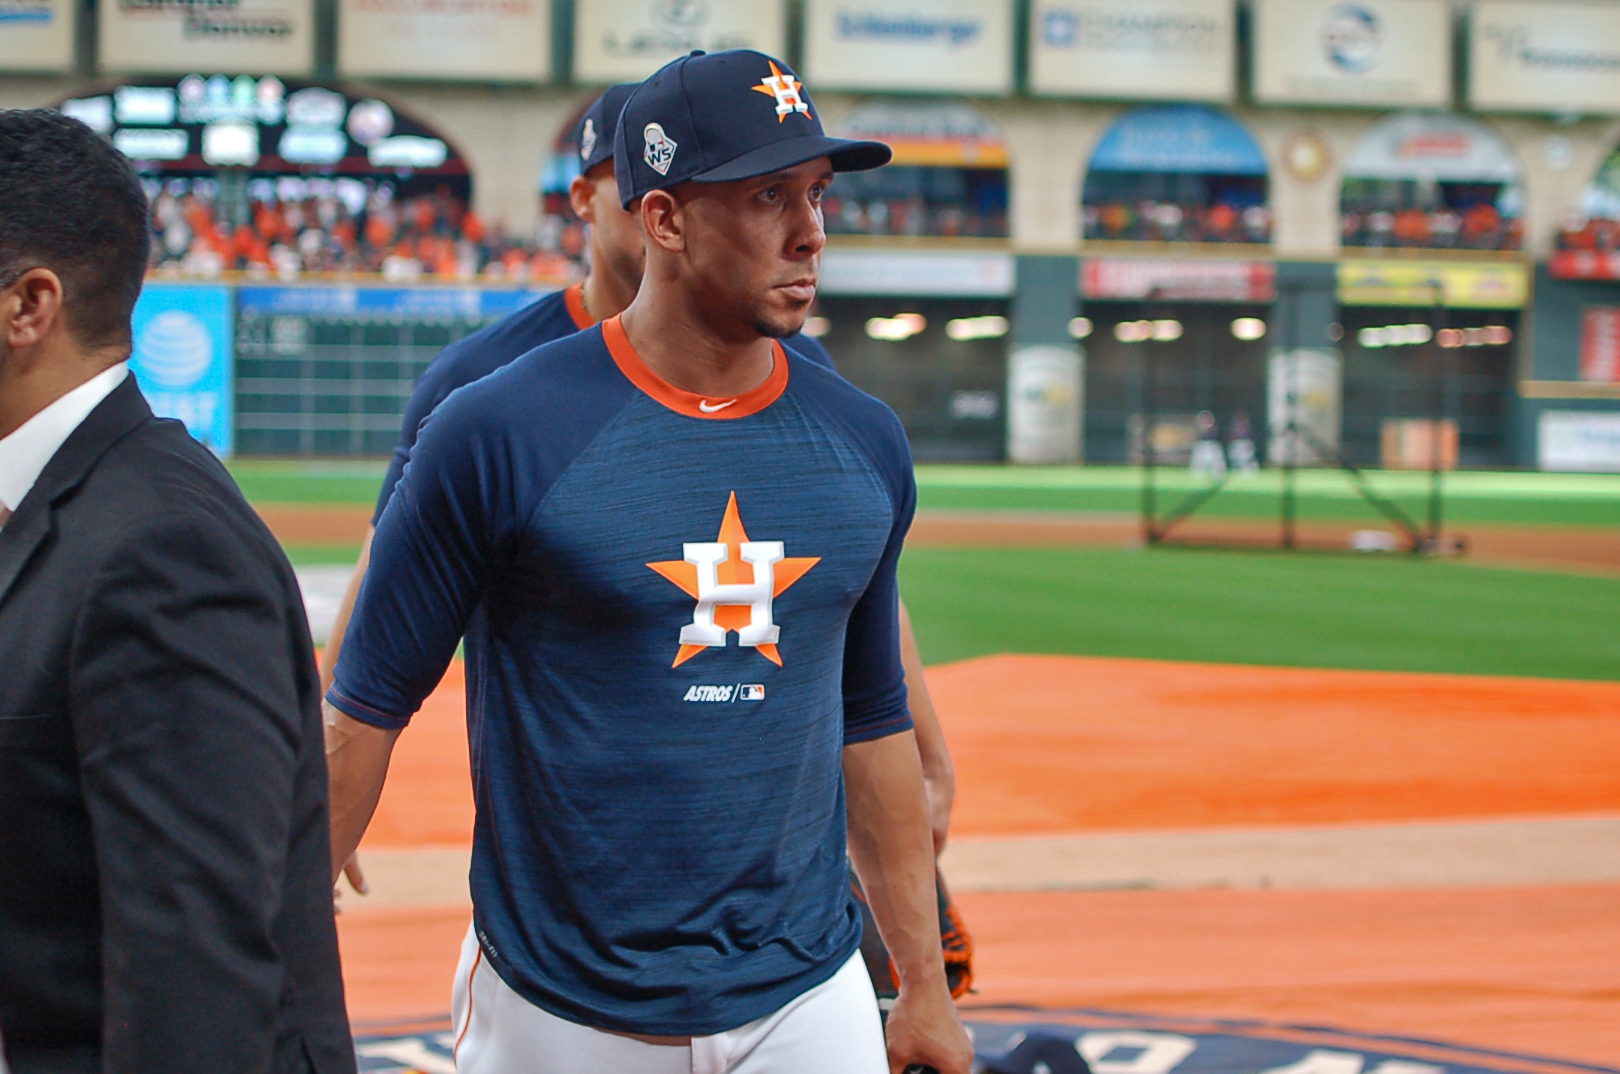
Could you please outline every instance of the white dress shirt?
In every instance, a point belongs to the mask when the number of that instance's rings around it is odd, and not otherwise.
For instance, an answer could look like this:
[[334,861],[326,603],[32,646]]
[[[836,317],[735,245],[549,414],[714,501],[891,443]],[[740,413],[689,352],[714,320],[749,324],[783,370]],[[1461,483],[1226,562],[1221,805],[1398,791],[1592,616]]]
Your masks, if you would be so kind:
[[119,362],[61,397],[36,414],[0,442],[0,506],[3,516],[15,511],[36,482],[40,474],[65,441],[89,415],[128,375],[128,362]]

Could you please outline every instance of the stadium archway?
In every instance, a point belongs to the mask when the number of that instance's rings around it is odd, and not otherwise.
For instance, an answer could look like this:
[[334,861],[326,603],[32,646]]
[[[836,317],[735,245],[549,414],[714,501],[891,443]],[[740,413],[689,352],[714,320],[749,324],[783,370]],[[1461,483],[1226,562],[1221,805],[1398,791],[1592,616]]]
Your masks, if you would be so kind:
[[1263,152],[1247,129],[1233,117],[1212,108],[1195,105],[1146,106],[1125,114],[1105,135],[1092,155],[1082,190],[1082,231],[1087,240],[1268,244],[1271,238],[1271,216],[1268,206],[1268,166]]
[[970,237],[1006,237],[1008,233],[1008,148],[997,127],[977,109],[968,103],[885,100],[868,103],[849,114],[836,128],[840,136],[884,141],[894,149],[893,163],[877,171],[841,174],[828,195],[825,217],[828,234]]
[[135,163],[153,203],[154,267],[161,272],[208,277],[235,270],[289,277],[304,272],[379,272],[406,278],[424,275],[470,277],[501,257],[484,225],[470,210],[473,175],[451,139],[392,103],[375,96],[355,96],[334,87],[273,76],[193,75],[178,79],[140,78],[100,85],[60,101],[57,107],[100,132]]
[[1346,160],[1341,196],[1342,241],[1345,247],[1392,247],[1482,250],[1517,250],[1522,246],[1523,168],[1508,141],[1480,119],[1439,112],[1403,112],[1381,119],[1363,136]]

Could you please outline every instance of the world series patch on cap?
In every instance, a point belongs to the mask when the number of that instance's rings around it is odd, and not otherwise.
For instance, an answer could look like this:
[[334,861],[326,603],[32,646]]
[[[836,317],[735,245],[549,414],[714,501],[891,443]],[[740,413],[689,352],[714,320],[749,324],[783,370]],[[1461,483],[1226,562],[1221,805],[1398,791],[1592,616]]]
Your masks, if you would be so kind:
[[598,165],[614,158],[614,143],[619,117],[625,103],[638,87],[635,82],[611,86],[594,101],[581,118],[573,133],[572,142],[580,156],[580,173],[586,173]]
[[623,107],[614,141],[615,169],[625,207],[651,190],[670,188],[685,182],[725,182],[770,174],[821,157],[829,157],[835,171],[863,171],[883,166],[893,157],[890,147],[880,142],[827,137],[813,102],[794,72],[783,62],[753,50],[731,50],[711,54],[695,53],[671,62],[638,87]]

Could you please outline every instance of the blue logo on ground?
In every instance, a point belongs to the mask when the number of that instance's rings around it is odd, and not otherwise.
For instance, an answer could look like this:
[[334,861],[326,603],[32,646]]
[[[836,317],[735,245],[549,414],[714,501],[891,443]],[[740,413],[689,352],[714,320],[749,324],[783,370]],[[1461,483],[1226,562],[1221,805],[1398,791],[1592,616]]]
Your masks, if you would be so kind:
[[156,415],[182,420],[193,436],[220,456],[228,456],[233,448],[233,396],[234,367],[232,294],[229,287],[151,284],[143,290],[133,315],[134,346],[130,367]]
[[[1009,1008],[965,1008],[962,1013],[974,1035],[976,1053],[975,1074],[1074,1074],[1089,1069],[1090,1074],[1620,1074],[1615,1068],[1424,1041],[1324,1029],[1201,1019],[1187,1019],[1085,1011],[1040,1011]],[[454,1074],[454,1035],[441,1025],[437,1031],[388,1033],[355,1038],[361,1074]]]

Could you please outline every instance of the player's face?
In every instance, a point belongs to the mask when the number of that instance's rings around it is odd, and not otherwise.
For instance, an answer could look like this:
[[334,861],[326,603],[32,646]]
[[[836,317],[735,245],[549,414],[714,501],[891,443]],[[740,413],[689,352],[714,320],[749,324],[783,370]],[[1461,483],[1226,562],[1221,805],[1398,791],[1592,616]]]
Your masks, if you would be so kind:
[[621,207],[612,161],[608,161],[598,165],[588,173],[575,179],[570,191],[570,198],[577,215],[590,224],[593,265],[617,276],[632,293],[639,288],[645,265],[645,242],[638,220]]
[[833,177],[830,161],[824,157],[767,176],[725,183],[688,183],[681,190],[686,236],[687,269],[693,276],[694,293],[723,320],[748,326],[761,335],[780,338],[799,332],[815,300],[820,257],[826,241],[821,201]]

